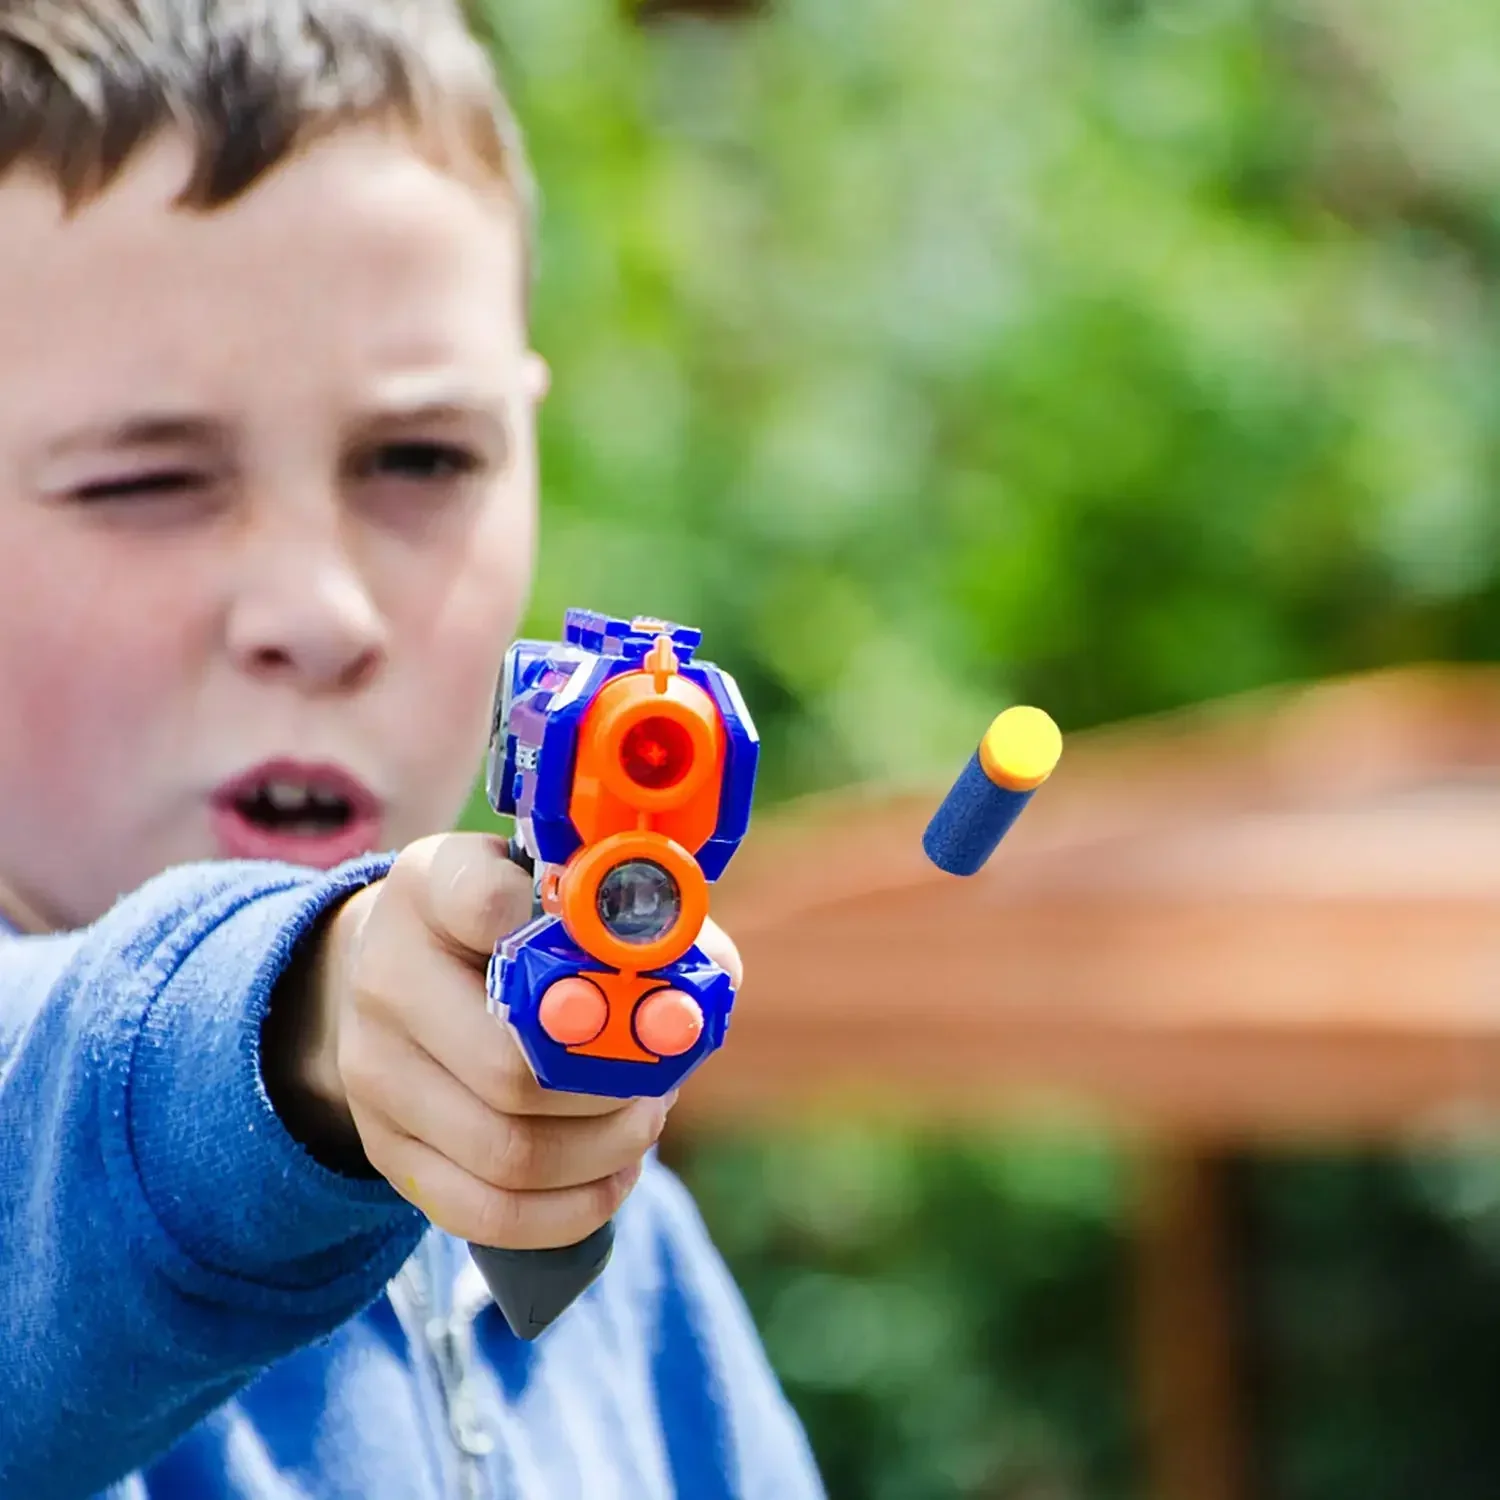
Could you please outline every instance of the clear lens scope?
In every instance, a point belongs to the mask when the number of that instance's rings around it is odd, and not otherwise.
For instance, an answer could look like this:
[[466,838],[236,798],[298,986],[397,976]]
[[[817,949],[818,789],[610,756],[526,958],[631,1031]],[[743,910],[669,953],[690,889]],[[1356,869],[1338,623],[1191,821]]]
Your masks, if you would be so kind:
[[615,866],[599,882],[596,898],[597,913],[605,928],[619,941],[630,944],[647,944],[664,937],[678,921],[682,913],[682,897],[678,883],[666,868],[652,860],[632,859]]

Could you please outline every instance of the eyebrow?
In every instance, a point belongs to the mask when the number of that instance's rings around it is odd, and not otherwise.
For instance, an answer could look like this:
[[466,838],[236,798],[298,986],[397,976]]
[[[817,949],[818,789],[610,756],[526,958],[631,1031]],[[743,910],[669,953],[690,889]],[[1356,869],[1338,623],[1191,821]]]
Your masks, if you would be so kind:
[[[232,439],[226,422],[194,413],[150,412],[129,415],[119,420],[70,431],[46,445],[43,456],[48,462],[82,453],[119,449],[145,450],[174,447],[230,447]],[[401,426],[479,424],[495,440],[503,456],[509,454],[511,443],[508,401],[498,394],[492,397],[483,396],[384,401],[353,421],[353,436],[368,439],[384,429]]]
[[355,436],[369,437],[391,427],[479,425],[507,452],[510,445],[509,403],[499,394],[492,397],[444,398],[408,402],[394,401],[382,402],[357,418],[352,425]]
[[79,452],[115,448],[147,448],[225,445],[228,440],[227,428],[221,421],[193,414],[145,413],[127,417],[116,422],[80,429],[64,435],[46,446],[47,458],[63,457]]

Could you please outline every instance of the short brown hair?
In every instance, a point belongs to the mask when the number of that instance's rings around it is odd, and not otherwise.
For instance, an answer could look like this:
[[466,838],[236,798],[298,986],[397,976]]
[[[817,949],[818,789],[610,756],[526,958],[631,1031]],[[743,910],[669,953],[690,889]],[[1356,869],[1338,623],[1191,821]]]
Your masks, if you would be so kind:
[[510,189],[529,235],[533,192],[521,137],[489,56],[460,0],[0,0],[0,176],[29,164],[55,181],[71,209],[103,191],[153,138],[172,126],[183,130],[194,146],[194,167],[179,200],[182,206],[206,211],[233,201],[283,161],[334,129],[366,122],[392,122],[407,131],[423,153],[448,169],[479,171]]

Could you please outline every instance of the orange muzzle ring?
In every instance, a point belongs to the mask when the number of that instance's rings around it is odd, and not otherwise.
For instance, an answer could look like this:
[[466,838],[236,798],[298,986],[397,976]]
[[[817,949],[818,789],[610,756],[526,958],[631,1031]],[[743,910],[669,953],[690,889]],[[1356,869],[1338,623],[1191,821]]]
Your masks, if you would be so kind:
[[[559,873],[555,889],[558,914],[574,944],[603,963],[625,972],[639,973],[668,966],[683,956],[697,940],[709,912],[708,884],[696,860],[680,844],[660,833],[645,829],[614,834],[576,852]],[[629,867],[639,865],[656,867],[645,872],[676,908],[669,923],[653,923],[638,937],[627,936],[628,920],[610,918],[617,887],[632,875]]]

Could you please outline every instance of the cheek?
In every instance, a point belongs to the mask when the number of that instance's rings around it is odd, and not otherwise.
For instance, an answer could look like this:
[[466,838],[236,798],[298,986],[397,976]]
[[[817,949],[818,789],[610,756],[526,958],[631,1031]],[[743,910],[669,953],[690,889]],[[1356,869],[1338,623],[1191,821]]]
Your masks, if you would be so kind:
[[48,566],[38,563],[0,592],[0,718],[10,731],[0,737],[1,777],[9,795],[48,804],[54,817],[59,797],[81,813],[108,799],[112,786],[138,788],[156,766],[160,747],[179,727],[174,716],[184,675],[187,607],[179,578],[176,588],[123,590],[116,577],[81,566]]

